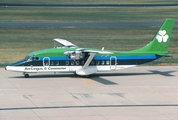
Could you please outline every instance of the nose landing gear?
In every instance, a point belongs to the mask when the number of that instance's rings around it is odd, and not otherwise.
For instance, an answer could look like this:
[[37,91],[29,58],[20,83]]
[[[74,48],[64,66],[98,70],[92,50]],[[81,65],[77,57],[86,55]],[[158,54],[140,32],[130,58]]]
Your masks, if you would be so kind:
[[23,73],[23,74],[25,78],[29,78],[29,74],[25,73]]

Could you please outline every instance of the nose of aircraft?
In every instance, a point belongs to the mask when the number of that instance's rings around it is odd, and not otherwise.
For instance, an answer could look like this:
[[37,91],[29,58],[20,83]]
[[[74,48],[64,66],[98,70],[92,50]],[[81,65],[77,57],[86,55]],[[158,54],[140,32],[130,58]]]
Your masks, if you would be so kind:
[[9,71],[10,69],[10,71],[14,69],[11,68],[13,67],[7,66],[6,65],[5,70]]
[[8,66],[7,67],[6,65],[5,70],[8,70]]
[[9,70],[7,65],[5,68],[5,70]]

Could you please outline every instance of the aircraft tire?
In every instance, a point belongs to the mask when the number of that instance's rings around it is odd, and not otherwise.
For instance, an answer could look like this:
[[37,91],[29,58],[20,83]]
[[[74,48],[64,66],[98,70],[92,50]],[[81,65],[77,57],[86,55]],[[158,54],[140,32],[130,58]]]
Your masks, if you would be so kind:
[[29,78],[29,74],[25,74],[24,76],[25,78]]

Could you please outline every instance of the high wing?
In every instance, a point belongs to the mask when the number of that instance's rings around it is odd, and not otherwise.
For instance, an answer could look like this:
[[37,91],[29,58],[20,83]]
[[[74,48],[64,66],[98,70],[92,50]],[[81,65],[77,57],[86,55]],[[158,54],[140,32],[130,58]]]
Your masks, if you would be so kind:
[[98,50],[90,50],[92,49],[88,50],[87,49],[82,52],[85,52],[90,53],[90,55],[83,67],[83,69],[86,69],[91,62],[95,55],[98,54],[106,55],[113,54],[112,52],[106,51],[100,50],[102,51]]
[[77,70],[76,69],[76,74],[81,75],[88,75],[96,73],[97,71],[96,67],[92,68],[88,68],[89,65],[93,59],[96,54],[106,55],[113,54],[113,53],[109,51],[105,51],[104,48],[104,46],[101,50],[97,50],[88,48],[78,48],[77,45],[74,44],[66,40],[57,38],[53,40],[61,44],[65,47],[76,47],[77,49],[70,51],[72,50],[66,49],[67,50],[63,53],[66,55],[71,59],[73,60],[77,60],[81,59],[85,57],[84,54],[88,54],[89,56],[86,61],[84,65],[83,65],[81,69]]
[[92,68],[88,68],[89,65],[93,59],[96,54],[106,55],[113,54],[113,53],[109,51],[105,51],[104,48],[104,47],[100,50],[96,50],[88,48],[78,48],[77,45],[74,44],[66,40],[58,38],[57,38],[55,39],[54,40],[54,41],[59,43],[63,45],[65,47],[76,47],[77,49],[70,51],[72,50],[67,49],[64,53],[66,55],[71,59],[74,60],[78,60],[84,58],[83,54],[88,54],[89,56],[85,63],[82,67],[81,69],[77,70],[76,69],[76,74],[81,75],[88,75],[96,73],[97,71],[96,67]]
[[[100,50],[95,50],[84,48],[79,48],[77,49],[71,53],[71,52],[72,51],[68,52],[69,57],[71,54],[71,58],[74,58],[74,60],[77,59],[81,59],[83,56],[83,54],[88,54],[89,56],[85,63],[82,67],[82,68],[79,69],[75,71],[77,73],[75,74],[82,75],[89,75],[93,74],[97,72],[97,68],[96,66],[90,67],[88,67],[91,62],[95,56],[96,54],[107,55],[112,54],[114,53],[107,51],[102,50],[104,49]],[[75,54],[75,58],[74,56]],[[81,54],[81,58],[80,56]],[[66,55],[66,52],[65,53]]]
[[[77,49],[70,51],[72,50],[65,51],[64,54],[68,56],[72,59],[74,60],[78,60],[84,58],[83,54],[88,53],[86,54],[90,55],[90,57],[87,59],[89,59],[90,58],[92,60],[96,54],[106,55],[113,54],[112,52],[108,51],[100,50],[96,50],[89,48],[77,48]],[[93,56],[91,57],[91,54]],[[88,60],[87,61],[90,62]]]
[[104,55],[114,54],[112,52],[106,51],[100,50],[102,51],[98,50],[84,50],[83,52],[95,53],[100,54],[106,54]]
[[78,46],[66,40],[58,38],[57,38],[53,39],[53,40],[61,44],[66,47],[76,47]]
[[102,51],[99,50],[95,51],[97,50],[86,49],[81,52],[83,53],[89,53],[89,55],[90,55],[85,63],[81,69],[77,70],[76,69],[76,74],[81,75],[89,75],[93,74],[97,72],[97,70],[96,66],[92,67],[88,67],[91,62],[96,54],[103,54],[101,55],[106,54],[104,55],[114,54],[112,52],[106,51],[100,50]]

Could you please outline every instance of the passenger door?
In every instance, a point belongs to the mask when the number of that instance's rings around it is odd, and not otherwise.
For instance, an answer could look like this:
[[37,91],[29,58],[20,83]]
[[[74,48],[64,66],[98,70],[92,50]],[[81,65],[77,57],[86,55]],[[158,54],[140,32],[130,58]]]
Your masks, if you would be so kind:
[[111,56],[110,59],[110,69],[112,70],[116,70],[117,64],[117,57],[115,56]]

